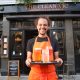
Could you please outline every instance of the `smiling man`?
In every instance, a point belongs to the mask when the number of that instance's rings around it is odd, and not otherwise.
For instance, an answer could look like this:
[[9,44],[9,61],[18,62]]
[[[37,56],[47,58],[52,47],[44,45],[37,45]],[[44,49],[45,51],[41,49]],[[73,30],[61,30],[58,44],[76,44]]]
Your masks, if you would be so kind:
[[[63,61],[60,57],[59,59],[59,53],[57,43],[58,42],[54,39],[55,40],[51,42],[51,40],[49,36],[48,37],[47,32],[49,28],[51,22],[49,18],[45,17],[40,17],[35,20],[35,25],[38,31],[38,36],[35,38],[29,40],[27,46],[27,54],[26,65],[30,67],[31,67],[31,69],[28,80],[58,80],[57,74],[56,73],[56,69],[54,64],[45,64],[47,65],[37,64],[31,65],[31,63],[30,65],[31,61],[40,62],[38,61],[43,61],[42,58],[42,54],[44,50],[44,54],[49,53],[48,55],[49,59],[47,61],[47,57],[44,57],[46,61],[45,61],[46,63],[51,61],[55,61],[60,62],[62,63],[58,65],[62,65]],[[44,56],[46,56],[45,54]]]

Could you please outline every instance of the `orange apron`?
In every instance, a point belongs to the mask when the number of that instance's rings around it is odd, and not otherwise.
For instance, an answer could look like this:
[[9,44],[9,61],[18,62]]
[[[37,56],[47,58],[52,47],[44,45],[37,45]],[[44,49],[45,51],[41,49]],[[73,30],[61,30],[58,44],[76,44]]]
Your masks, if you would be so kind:
[[[56,72],[55,65],[53,64],[43,65],[37,64],[33,64],[35,65],[31,65],[31,70],[29,74],[28,80],[58,80],[58,78]],[[37,59],[38,57],[38,61],[41,56],[37,54],[35,52],[36,47],[37,48],[44,49],[47,47],[45,46],[51,47],[52,50],[52,51],[51,50],[50,53],[50,59],[51,57],[52,58],[54,54],[53,53],[55,52],[52,52],[53,51],[52,47],[50,41],[50,40],[47,36],[48,40],[49,41],[37,42],[37,37],[35,40],[34,46],[33,47],[32,60],[36,59],[34,57],[37,55],[38,55]],[[53,59],[51,59],[51,60],[52,60]]]

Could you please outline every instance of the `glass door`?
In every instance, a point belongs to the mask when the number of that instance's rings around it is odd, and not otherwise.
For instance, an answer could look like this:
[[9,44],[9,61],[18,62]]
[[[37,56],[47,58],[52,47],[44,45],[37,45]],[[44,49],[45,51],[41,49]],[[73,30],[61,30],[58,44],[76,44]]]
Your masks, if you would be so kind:
[[21,31],[11,31],[10,34],[10,44],[9,42],[10,46],[10,50],[9,59],[12,60],[19,60],[20,66],[20,70],[22,73],[23,69],[22,71],[23,67],[23,32]]

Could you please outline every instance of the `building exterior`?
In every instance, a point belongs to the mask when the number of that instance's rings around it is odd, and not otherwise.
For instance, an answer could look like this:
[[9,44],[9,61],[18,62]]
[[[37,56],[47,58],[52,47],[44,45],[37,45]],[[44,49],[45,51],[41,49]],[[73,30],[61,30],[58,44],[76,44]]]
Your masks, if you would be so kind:
[[[0,62],[1,68],[0,66],[1,75],[7,75],[8,69],[8,61],[11,60],[19,60],[20,62],[20,73],[23,74],[28,74],[30,69],[25,65],[26,55],[26,49],[27,41],[31,38],[36,36],[37,35],[37,31],[34,25],[34,20],[36,17],[43,16],[49,16],[52,21],[52,24],[48,32],[48,35],[52,37],[51,38],[55,37],[58,41],[60,50],[60,55],[64,61],[64,62],[67,61],[72,63],[74,65],[71,67],[67,68],[67,70],[71,70],[77,74],[78,73],[80,73],[80,64],[78,63],[80,60],[80,8],[80,4],[79,2],[73,3],[75,2],[68,2],[62,3],[56,2],[50,3],[45,2],[47,3],[34,3],[30,6],[25,6],[22,4],[16,4],[1,5],[0,8],[0,55],[1,55],[0,59],[1,63]],[[63,74],[64,63],[63,66],[57,69],[59,74]]]

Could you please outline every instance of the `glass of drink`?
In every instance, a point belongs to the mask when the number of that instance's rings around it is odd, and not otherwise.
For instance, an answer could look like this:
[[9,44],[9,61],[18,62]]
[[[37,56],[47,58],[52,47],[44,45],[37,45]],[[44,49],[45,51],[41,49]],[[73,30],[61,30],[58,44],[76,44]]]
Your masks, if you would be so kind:
[[42,52],[42,59],[43,63],[45,63],[49,62],[49,50],[43,49]]
[[41,48],[35,48],[33,54],[33,61],[41,61],[41,54],[42,56]]

